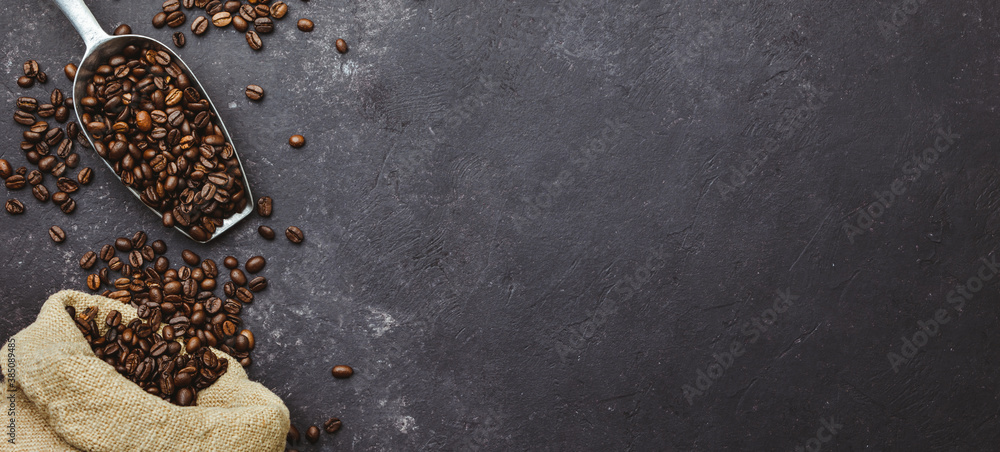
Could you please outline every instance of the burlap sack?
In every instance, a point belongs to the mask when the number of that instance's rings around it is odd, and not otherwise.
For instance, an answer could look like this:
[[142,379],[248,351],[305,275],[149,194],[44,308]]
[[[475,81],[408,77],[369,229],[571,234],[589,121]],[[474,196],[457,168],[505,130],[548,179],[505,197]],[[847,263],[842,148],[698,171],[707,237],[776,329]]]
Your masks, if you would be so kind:
[[[96,357],[64,307],[71,304],[80,312],[88,306],[98,306],[100,320],[112,309],[118,309],[126,322],[136,317],[135,309],[114,300],[73,291],[62,291],[51,296],[43,306],[37,320],[4,344],[4,352],[13,349],[15,371],[2,386],[3,413],[7,415],[13,395],[16,409],[14,424],[16,439],[13,445],[5,433],[0,451],[220,451],[282,451],[289,426],[289,413],[282,400],[260,384],[250,381],[242,368],[232,357],[213,349],[217,356],[230,360],[229,371],[209,388],[199,392],[196,407],[180,407],[148,394]],[[9,428],[10,416],[0,418]],[[6,373],[11,366],[6,360],[3,367]],[[12,380],[15,385],[12,391],[8,383]]]

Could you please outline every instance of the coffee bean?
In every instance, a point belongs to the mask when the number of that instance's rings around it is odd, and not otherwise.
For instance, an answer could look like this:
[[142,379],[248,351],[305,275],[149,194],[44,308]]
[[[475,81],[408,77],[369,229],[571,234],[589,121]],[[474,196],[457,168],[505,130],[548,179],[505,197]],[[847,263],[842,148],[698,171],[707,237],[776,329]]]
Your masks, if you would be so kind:
[[165,12],[170,13],[175,11],[179,11],[181,7],[181,0],[165,0],[162,4],[162,10]]
[[271,18],[267,17],[257,17],[254,21],[254,28],[257,33],[264,34],[270,34],[273,30],[273,23]]
[[8,161],[4,159],[0,159],[0,178],[4,179],[8,178],[14,174],[13,168]]
[[270,5],[270,16],[276,19],[281,19],[287,14],[288,8],[287,4],[282,1],[276,1]]
[[291,226],[286,229],[285,234],[287,239],[293,243],[298,244],[302,243],[304,239],[304,235],[300,228],[293,226]]
[[66,214],[69,214],[75,211],[76,205],[76,201],[71,198],[67,198],[65,202],[64,202],[59,205],[61,211]]
[[252,291],[247,288],[243,287],[239,287],[236,291],[235,299],[244,304],[249,304],[253,302],[255,298]]
[[47,83],[47,74],[43,71],[40,70],[36,76],[35,77],[35,78],[38,82],[43,84]]
[[247,284],[247,278],[245,274],[242,270],[238,269],[232,269],[230,273],[230,278],[236,285],[243,286]]
[[186,20],[186,15],[181,11],[174,11],[176,12],[169,13],[166,18],[166,25],[172,28],[178,27],[184,24]]
[[253,274],[259,273],[266,265],[266,260],[261,256],[255,256],[248,259],[245,265],[246,270],[250,273]]
[[270,17],[270,10],[265,1],[258,4],[254,7],[254,11],[257,17],[257,18],[266,17]]
[[104,245],[98,254],[98,258],[103,261],[107,262],[115,256],[115,248],[111,245]]
[[127,238],[123,237],[118,237],[114,243],[114,247],[118,250],[126,253],[131,251],[132,247],[131,240]]
[[239,16],[249,23],[252,23],[257,17],[256,12],[253,5],[245,4],[240,6]]
[[211,0],[205,7],[206,12],[211,16],[213,16],[219,12],[223,12],[223,8],[222,4],[220,0]]
[[64,177],[60,177],[57,182],[57,187],[59,190],[68,194],[76,192],[79,188],[79,184],[75,181],[69,178]]
[[96,253],[92,251],[87,251],[81,258],[79,262],[80,267],[85,270],[88,270],[93,267],[96,263],[98,258]]
[[92,274],[87,276],[86,283],[87,286],[90,290],[95,291],[99,289],[101,285],[101,281],[100,277],[96,274]]
[[143,267],[144,260],[141,251],[136,249],[130,252],[129,257],[129,263],[132,267],[137,268]]
[[343,39],[337,39],[335,45],[337,51],[342,54],[346,53],[348,51],[348,47],[346,41]]
[[310,32],[314,30],[314,25],[312,21],[308,19],[303,18],[298,20],[297,26],[300,31],[306,32]]
[[294,444],[299,442],[301,437],[299,431],[294,425],[290,425],[289,430],[286,436],[286,439],[288,443]]
[[18,110],[30,113],[37,111],[39,104],[36,99],[31,97],[24,96],[20,97],[16,100],[16,106]]
[[255,30],[251,30],[246,32],[246,39],[249,46],[254,50],[260,50],[263,46],[261,39]]
[[157,241],[152,242],[151,246],[154,252],[161,255],[167,252],[167,247],[164,241],[160,240],[155,240]]
[[33,114],[19,110],[14,112],[14,121],[22,125],[30,126],[31,124],[35,123],[35,117]]
[[38,63],[34,60],[27,60],[23,65],[23,72],[25,76],[32,77],[36,77],[40,69]]
[[247,21],[237,14],[233,14],[231,17],[232,21],[231,22],[234,28],[235,29],[240,32],[245,32],[249,29],[249,24]]
[[26,89],[30,88],[34,85],[35,79],[27,76],[22,76],[17,79],[17,85],[22,88]]
[[148,239],[148,235],[143,231],[138,231],[134,233],[130,241],[132,245],[132,248],[137,250],[141,249],[145,246]]
[[332,434],[337,432],[341,429],[342,425],[342,421],[340,419],[333,417],[335,418],[331,418],[324,423],[324,429],[327,433]]
[[276,235],[273,229],[267,226],[263,225],[258,227],[258,232],[260,236],[267,240],[273,240]]
[[201,262],[201,258],[197,254],[192,251],[186,249],[181,252],[182,258],[187,265],[193,266],[197,265]]
[[65,162],[59,162],[52,168],[51,173],[52,175],[61,179],[65,172],[68,166]]
[[245,94],[250,100],[257,101],[261,100],[264,96],[264,91],[261,87],[257,85],[252,84],[247,86],[245,90]]
[[185,387],[176,391],[176,393],[173,398],[174,403],[180,406],[188,406],[192,405],[195,401],[195,394],[193,389]]
[[58,122],[62,123],[66,122],[69,118],[69,108],[64,105],[58,105],[55,111],[54,118]]
[[41,172],[37,170],[33,170],[26,175],[26,180],[29,184],[33,186],[41,184],[43,181],[43,176]]
[[66,234],[64,230],[58,226],[52,226],[49,230],[49,235],[52,240],[57,243],[63,243],[66,238]]
[[238,13],[242,3],[238,0],[227,0],[223,5],[224,10],[230,13]]
[[193,21],[190,27],[192,32],[196,35],[201,35],[205,33],[208,29],[209,21],[205,16],[198,15]]
[[161,11],[154,15],[152,19],[152,25],[158,29],[163,27],[166,23],[167,13]]
[[93,171],[90,167],[85,167],[78,173],[77,177],[77,181],[82,185],[88,185],[92,179]]
[[332,368],[331,373],[335,378],[344,379],[351,377],[353,374],[353,370],[350,366],[344,365],[337,365]]
[[295,134],[297,135],[292,135],[289,139],[289,145],[295,148],[300,148],[305,145],[305,138],[301,135]]
[[132,31],[129,25],[123,23],[116,28],[115,29],[113,33],[115,35],[123,35],[132,34]]
[[319,439],[320,435],[320,431],[318,427],[312,424],[307,430],[306,435],[306,439],[311,443],[315,444]]
[[23,204],[20,200],[14,199],[10,199],[6,202],[5,207],[7,212],[12,215],[16,215],[23,214],[25,208]]
[[72,82],[76,76],[77,68],[75,64],[70,63],[64,66],[64,73],[67,78]]
[[232,21],[233,19],[230,12],[226,11],[218,12],[212,16],[212,22],[215,26],[220,28],[228,26]]
[[262,276],[257,277],[252,279],[248,284],[248,288],[253,292],[260,292],[266,289],[268,285],[268,282],[266,278]]
[[7,178],[5,182],[6,187],[11,190],[18,190],[24,188],[27,184],[25,176],[19,174],[15,174]]
[[[183,48],[186,44],[186,38],[183,32],[176,32],[172,34],[172,41],[175,47],[179,48]],[[137,114],[137,123],[138,121],[138,112]],[[139,129],[142,129],[141,125]],[[151,126],[147,126],[147,129]],[[148,119],[148,114],[146,116]],[[145,123],[148,124],[150,123]]]
[[32,193],[35,198],[39,201],[43,203],[49,201],[49,193],[47,188],[43,185],[37,185],[32,188]]

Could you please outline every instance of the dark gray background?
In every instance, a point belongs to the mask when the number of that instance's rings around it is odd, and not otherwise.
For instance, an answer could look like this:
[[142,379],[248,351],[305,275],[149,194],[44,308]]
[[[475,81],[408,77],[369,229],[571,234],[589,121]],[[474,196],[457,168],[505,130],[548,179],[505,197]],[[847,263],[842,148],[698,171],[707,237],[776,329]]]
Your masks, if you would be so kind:
[[[947,293],[975,276],[998,243],[1000,195],[996,161],[1000,75],[997,2],[983,0],[935,2],[893,0],[705,2],[348,0],[291,2],[289,14],[256,54],[232,28],[192,37],[180,52],[217,103],[242,157],[255,193],[276,199],[272,219],[251,218],[207,246],[198,246],[158,222],[87,152],[82,160],[97,170],[96,182],[76,197],[80,207],[69,217],[19,191],[29,210],[19,218],[0,213],[1,337],[7,337],[31,322],[45,297],[60,288],[83,288],[85,273],[75,265],[80,254],[141,228],[169,242],[172,257],[187,246],[206,257],[265,255],[271,286],[245,315],[258,343],[250,375],[284,398],[299,429],[337,415],[345,430],[303,450],[788,450],[820,443],[824,450],[991,450],[1000,435],[996,378],[999,358],[997,287],[992,279],[959,310]],[[16,96],[70,87],[60,68],[83,55],[82,42],[50,1],[0,2],[0,67],[5,120],[0,121],[0,155],[21,166],[20,128],[9,119]],[[170,31],[149,25],[159,1],[90,0],[89,5],[107,30],[125,21],[136,31],[167,41]],[[940,308],[950,316],[912,359],[893,370],[889,360]],[[905,190],[852,238],[844,230],[899,177]],[[907,162],[934,144],[940,127],[960,136],[913,180]],[[757,337],[744,327],[768,312],[778,289],[799,298]],[[16,87],[21,62],[36,58],[52,78],[44,90]],[[259,224],[303,227],[306,243],[266,242],[254,232]],[[711,365],[736,342],[747,351],[721,373]],[[713,372],[712,385],[688,401],[683,385],[697,388],[699,372]],[[241,94],[249,82],[265,87],[267,99],[254,105]],[[335,382],[328,369],[339,362],[355,366],[354,378]],[[57,246],[45,234],[52,223],[67,229],[70,239]],[[309,144],[295,151],[285,144],[292,133],[305,134]],[[317,23],[311,35],[294,29],[299,16]],[[352,46],[345,56],[332,50],[338,36]],[[842,426],[832,438],[820,430],[831,419]]]

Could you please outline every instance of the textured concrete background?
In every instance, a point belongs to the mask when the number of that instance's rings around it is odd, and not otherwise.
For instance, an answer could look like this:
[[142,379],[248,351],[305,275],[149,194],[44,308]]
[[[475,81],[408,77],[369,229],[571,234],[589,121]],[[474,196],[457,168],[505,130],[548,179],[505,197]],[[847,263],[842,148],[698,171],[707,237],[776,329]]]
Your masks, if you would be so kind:
[[[791,450],[990,450],[1000,435],[997,385],[1000,339],[993,332],[1000,316],[991,256],[998,243],[1000,195],[996,161],[1000,71],[997,2],[892,0],[705,2],[349,0],[288,2],[291,11],[256,54],[232,28],[192,37],[181,52],[219,106],[249,173],[254,193],[275,198],[274,229],[299,224],[308,238],[301,246],[259,239],[252,217],[206,247],[165,229],[87,153],[82,160],[97,170],[96,182],[77,197],[78,212],[68,217],[18,191],[30,210],[19,218],[0,213],[1,337],[7,337],[31,322],[44,297],[60,288],[81,288],[86,274],[75,265],[81,253],[141,228],[167,240],[175,257],[184,246],[216,259],[264,254],[271,286],[244,316],[259,338],[251,375],[285,399],[299,428],[339,415],[346,428],[309,450]],[[22,165],[19,127],[9,119],[16,96],[43,92],[16,88],[21,62],[34,57],[52,77],[46,88],[70,86],[59,69],[84,53],[79,39],[50,1],[0,2],[0,103],[0,156]],[[167,41],[170,31],[149,25],[159,1],[89,0],[89,4],[107,30],[124,21],[139,32]],[[355,378],[335,382],[327,371],[338,362],[355,366]],[[252,105],[241,93],[249,82],[265,87],[266,101]],[[52,223],[65,227],[71,238],[57,246],[45,234]],[[308,145],[293,151],[285,142],[293,132],[307,136]],[[317,23],[311,35],[294,29],[299,16]],[[332,50],[337,36],[350,42],[347,56]]]

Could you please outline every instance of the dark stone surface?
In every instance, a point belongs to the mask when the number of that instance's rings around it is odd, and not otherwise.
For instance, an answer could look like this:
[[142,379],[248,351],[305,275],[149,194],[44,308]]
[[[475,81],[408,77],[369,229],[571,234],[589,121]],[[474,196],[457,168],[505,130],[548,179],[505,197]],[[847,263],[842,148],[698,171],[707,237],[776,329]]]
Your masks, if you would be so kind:
[[[81,253],[140,228],[167,239],[174,255],[187,246],[206,257],[266,255],[271,286],[246,313],[259,345],[249,374],[285,399],[300,430],[336,414],[345,428],[309,450],[788,450],[821,443],[824,450],[991,450],[998,438],[998,286],[971,278],[994,275],[982,260],[996,249],[1000,185],[997,181],[998,5],[989,1],[686,2],[324,1],[289,1],[291,11],[256,54],[234,30],[210,29],[180,51],[220,107],[257,193],[276,199],[273,219],[252,218],[205,247],[165,229],[86,152],[83,161],[99,170],[70,217],[17,192],[30,208],[21,218],[0,213],[1,336],[7,337],[31,322],[45,297],[60,288],[82,288],[85,275],[75,264]],[[0,2],[3,119],[0,123],[0,155],[21,166],[20,128],[10,120],[21,61],[35,57],[52,77],[45,89],[69,87],[59,68],[83,55],[82,43],[50,1]],[[167,41],[171,31],[149,25],[159,1],[88,1],[108,31],[125,21],[136,31]],[[258,238],[257,225],[301,225],[308,239],[300,246]],[[894,369],[888,357],[916,337],[919,353]],[[917,171],[910,161],[936,142],[946,151]],[[948,315],[925,345],[917,323]],[[267,99],[253,105],[242,94],[249,82],[265,87]],[[355,366],[354,378],[334,381],[328,370],[340,362]],[[769,311],[779,290],[796,297],[784,312]],[[54,223],[68,231],[67,243],[54,245],[45,232]],[[868,207],[876,216],[852,236],[846,231]],[[293,27],[299,17],[312,18],[317,30],[305,35]],[[296,151],[285,144],[292,133],[305,134],[309,144]],[[871,205],[899,179],[889,206]],[[954,289],[961,284],[977,291],[962,305]],[[338,36],[352,47],[345,56],[332,49]],[[734,343],[744,352],[730,361],[725,355]],[[816,433],[831,418],[843,428]],[[939,141],[939,128],[961,136]],[[685,398],[685,384],[703,393]]]

